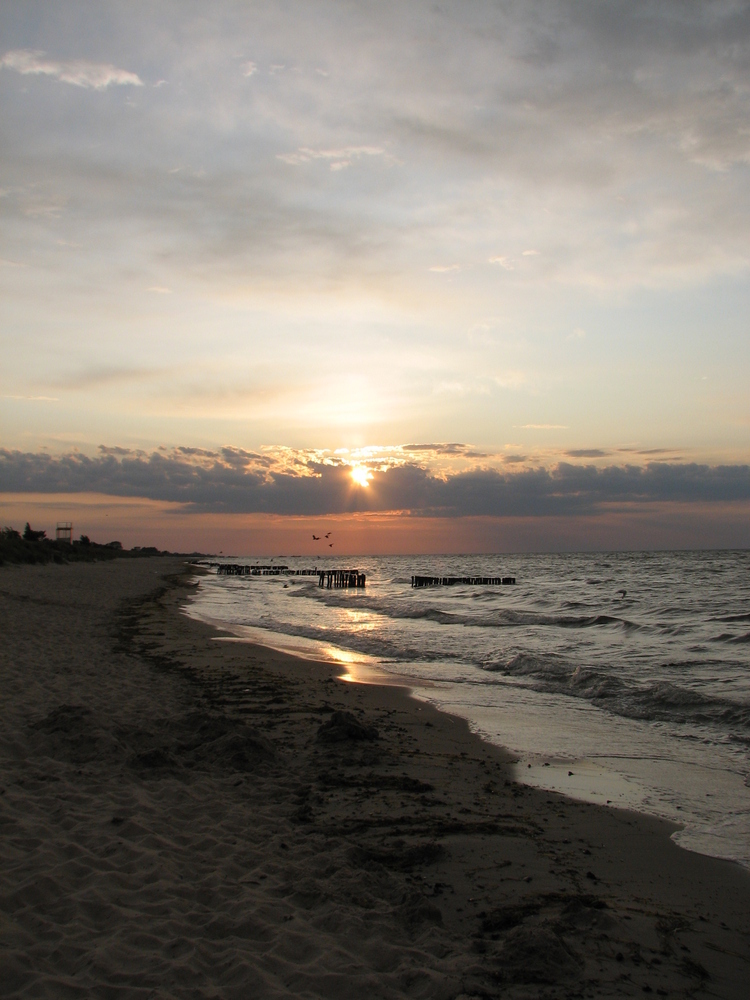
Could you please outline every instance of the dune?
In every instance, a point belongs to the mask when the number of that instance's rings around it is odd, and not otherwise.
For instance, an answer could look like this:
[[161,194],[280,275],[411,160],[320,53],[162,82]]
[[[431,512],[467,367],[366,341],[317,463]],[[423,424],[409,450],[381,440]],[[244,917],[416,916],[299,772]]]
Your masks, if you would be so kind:
[[609,996],[746,997],[750,976],[750,874],[736,865],[690,853],[670,841],[673,826],[634,814],[573,801],[516,783],[510,755],[472,735],[466,723],[412,699],[404,688],[342,682],[332,667],[240,642],[223,642],[215,630],[180,613],[193,585],[188,567],[171,557],[92,564],[5,567],[0,572],[0,660],[3,724],[0,734],[0,995],[11,997],[337,998],[602,997]]

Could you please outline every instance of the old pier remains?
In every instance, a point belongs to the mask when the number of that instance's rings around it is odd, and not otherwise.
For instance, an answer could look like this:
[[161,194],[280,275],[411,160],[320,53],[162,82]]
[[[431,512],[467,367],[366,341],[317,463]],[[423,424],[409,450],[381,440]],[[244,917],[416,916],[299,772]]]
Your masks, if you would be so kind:
[[321,570],[316,567],[311,569],[295,569],[279,564],[268,564],[212,563],[211,566],[216,568],[217,575],[236,576],[284,576],[291,577],[318,576],[319,586],[329,589],[348,588],[364,588],[366,584],[366,575],[357,569],[331,569]]
[[292,569],[284,565],[248,565],[236,563],[216,563],[210,564],[216,567],[217,575],[242,576],[317,576],[319,572],[317,568],[307,569]]
[[434,586],[471,585],[481,586],[516,585],[515,577],[508,576],[504,577],[484,577],[476,576],[454,577],[412,576],[410,585],[415,588]]
[[319,586],[329,589],[334,588],[364,588],[366,581],[366,575],[355,568],[345,570],[337,569],[319,571]]

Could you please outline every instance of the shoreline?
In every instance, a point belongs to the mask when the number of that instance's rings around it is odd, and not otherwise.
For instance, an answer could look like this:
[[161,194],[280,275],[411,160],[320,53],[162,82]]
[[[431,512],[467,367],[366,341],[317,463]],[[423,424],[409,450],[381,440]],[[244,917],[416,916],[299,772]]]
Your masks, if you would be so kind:
[[[577,801],[622,809],[673,824],[673,841],[686,850],[739,864],[750,872],[749,833],[740,802],[748,800],[744,775],[727,760],[725,768],[703,760],[686,745],[671,746],[645,720],[618,716],[579,698],[509,687],[503,689],[503,702],[490,707],[475,700],[473,685],[400,672],[384,667],[376,657],[325,640],[208,617],[199,598],[187,606],[188,615],[234,637],[225,641],[244,641],[300,658],[341,665],[348,680],[409,688],[414,699],[434,705],[438,710],[463,718],[482,740],[511,754],[517,767],[513,779],[531,787],[568,796]],[[722,798],[736,804],[731,823],[721,809]],[[211,574],[197,566],[196,578],[201,581]]]
[[3,633],[12,637],[2,657],[7,733],[2,740],[2,815],[14,853],[2,866],[4,967],[12,996],[36,996],[60,988],[98,989],[118,983],[135,996],[155,987],[168,996],[300,996],[447,997],[685,996],[744,997],[750,976],[750,875],[738,865],[689,852],[670,841],[673,825],[638,814],[592,805],[515,782],[510,774],[511,755],[471,732],[467,723],[411,696],[399,686],[336,683],[335,667],[242,642],[217,642],[216,629],[183,613],[193,568],[176,559],[153,559],[140,565],[50,566],[0,570]]

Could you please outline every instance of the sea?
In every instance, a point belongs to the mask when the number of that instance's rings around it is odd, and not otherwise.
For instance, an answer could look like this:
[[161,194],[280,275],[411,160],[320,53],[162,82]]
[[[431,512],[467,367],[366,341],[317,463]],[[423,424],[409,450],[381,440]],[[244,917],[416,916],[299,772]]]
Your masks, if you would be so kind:
[[[203,577],[186,612],[240,639],[339,664],[347,681],[404,683],[416,697],[466,719],[479,736],[512,752],[517,780],[576,798],[665,818],[679,825],[672,838],[685,848],[750,865],[750,552],[743,551],[664,552],[479,556],[409,556],[321,559],[235,560],[300,569],[356,569],[367,575],[363,589],[321,589],[317,576],[219,576],[215,562]],[[461,585],[412,588],[413,575],[452,577],[515,577],[515,585]]]

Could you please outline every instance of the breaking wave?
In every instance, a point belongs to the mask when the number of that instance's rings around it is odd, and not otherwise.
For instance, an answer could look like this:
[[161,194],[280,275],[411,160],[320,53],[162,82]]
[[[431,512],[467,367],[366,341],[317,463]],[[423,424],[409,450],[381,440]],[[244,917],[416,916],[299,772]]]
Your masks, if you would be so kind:
[[686,723],[737,728],[745,733],[745,739],[750,739],[750,700],[732,700],[713,696],[663,679],[638,685],[629,682],[608,671],[573,664],[560,657],[518,651],[507,660],[482,664],[484,670],[533,681],[536,689],[581,698],[618,715],[648,721],[666,721],[678,724]]

